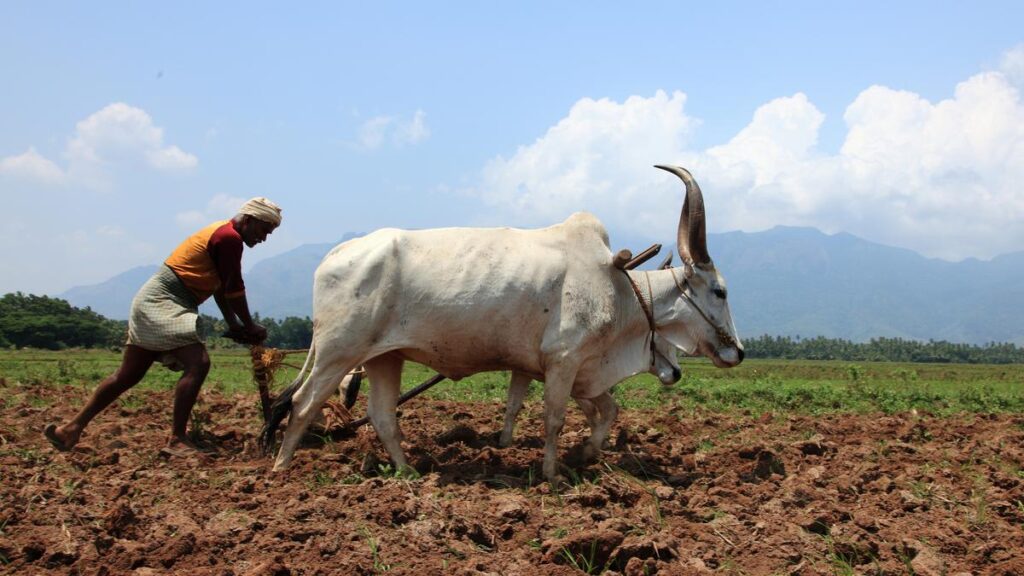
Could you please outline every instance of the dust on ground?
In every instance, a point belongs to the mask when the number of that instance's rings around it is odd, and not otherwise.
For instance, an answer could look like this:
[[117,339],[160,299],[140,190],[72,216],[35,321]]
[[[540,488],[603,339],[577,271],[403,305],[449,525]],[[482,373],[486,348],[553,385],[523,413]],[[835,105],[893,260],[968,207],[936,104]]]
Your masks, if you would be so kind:
[[821,417],[622,410],[601,462],[579,463],[577,446],[588,436],[580,411],[571,407],[559,452],[569,461],[568,484],[555,489],[540,480],[542,409],[536,402],[523,410],[512,448],[496,447],[503,411],[502,403],[461,404],[418,398],[401,409],[406,451],[421,478],[395,477],[371,428],[310,437],[287,472],[275,476],[254,443],[262,419],[255,398],[205,392],[197,412],[200,435],[215,454],[184,457],[161,452],[170,423],[170,392],[145,393],[135,406],[113,405],[94,422],[74,452],[54,452],[40,433],[45,423],[68,419],[87,398],[87,389],[44,385],[26,387],[0,384],[0,572],[23,574],[188,574],[192,575],[377,574],[560,574],[603,573],[682,575],[727,574],[1024,574],[1024,418],[1017,415],[833,415]]

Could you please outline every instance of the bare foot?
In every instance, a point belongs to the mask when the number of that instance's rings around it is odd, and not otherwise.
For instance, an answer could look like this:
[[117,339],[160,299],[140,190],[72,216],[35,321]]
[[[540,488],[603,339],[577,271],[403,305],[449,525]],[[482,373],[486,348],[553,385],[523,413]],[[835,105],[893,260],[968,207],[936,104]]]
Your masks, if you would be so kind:
[[172,436],[167,442],[167,447],[163,450],[169,453],[177,455],[189,455],[210,454],[211,450],[204,448],[192,441],[189,437]]
[[44,435],[54,448],[60,451],[70,451],[78,442],[81,434],[81,430],[77,430],[70,426],[63,426],[59,427],[51,423],[44,428]]
[[201,448],[186,436],[171,436],[168,441],[166,448],[170,450],[184,450],[196,452],[202,452]]

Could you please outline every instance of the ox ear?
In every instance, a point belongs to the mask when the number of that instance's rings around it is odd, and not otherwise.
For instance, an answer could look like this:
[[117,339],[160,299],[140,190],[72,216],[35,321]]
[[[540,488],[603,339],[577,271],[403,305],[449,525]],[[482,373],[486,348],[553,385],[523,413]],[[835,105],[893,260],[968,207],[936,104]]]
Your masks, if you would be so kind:
[[689,172],[681,166],[658,165],[654,167],[673,173],[683,181],[686,189],[686,195],[681,212],[677,235],[678,252],[684,262],[699,264],[708,264],[712,261],[707,251],[706,238],[704,203],[700,188]]
[[658,267],[659,270],[665,270],[670,268],[672,263],[673,257],[671,251],[666,257],[660,264]]

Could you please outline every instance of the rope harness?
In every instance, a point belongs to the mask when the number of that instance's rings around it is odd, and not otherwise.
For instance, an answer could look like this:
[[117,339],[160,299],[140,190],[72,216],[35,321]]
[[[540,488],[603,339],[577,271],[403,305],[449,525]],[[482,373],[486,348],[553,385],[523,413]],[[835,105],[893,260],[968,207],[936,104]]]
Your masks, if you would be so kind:
[[656,363],[656,348],[654,340],[656,328],[653,312],[653,293],[651,289],[649,274],[645,271],[644,273],[650,298],[650,304],[645,300],[640,289],[627,270],[623,271],[632,288],[642,310],[648,322],[650,330],[649,341],[650,339],[651,361],[650,366],[654,367]]
[[716,333],[720,341],[727,345],[738,348],[739,346],[732,334],[724,329],[713,321],[697,304],[689,295],[684,287],[687,282],[685,278],[681,284],[676,275],[674,268],[670,268],[673,280],[680,293],[701,316]]
[[[648,322],[650,333],[651,367],[655,365],[657,353],[654,340],[656,328],[653,312],[654,300],[648,271],[643,271],[647,286],[648,300],[644,298],[642,291],[627,270],[623,270],[643,312]],[[738,348],[738,344],[733,336],[716,323],[702,310],[688,293],[685,286],[689,283],[685,278],[681,281],[676,277],[675,268],[668,268],[672,276],[675,285],[684,299],[690,304],[715,332],[721,342],[729,346]]]

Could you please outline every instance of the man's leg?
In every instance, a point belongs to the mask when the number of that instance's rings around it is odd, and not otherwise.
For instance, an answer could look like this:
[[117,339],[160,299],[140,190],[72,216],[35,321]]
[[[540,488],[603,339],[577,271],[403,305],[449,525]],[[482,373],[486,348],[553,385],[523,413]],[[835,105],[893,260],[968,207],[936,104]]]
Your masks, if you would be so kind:
[[72,420],[47,434],[56,437],[66,450],[77,444],[83,430],[91,420],[121,395],[140,381],[156,358],[156,353],[129,344],[124,347],[122,363],[116,372],[102,381],[88,402]]
[[200,343],[195,343],[170,351],[184,367],[184,372],[176,385],[173,415],[172,435],[169,441],[169,445],[183,445],[189,447],[196,448],[187,435],[187,424],[193,407],[210,368],[210,360],[205,346]]

